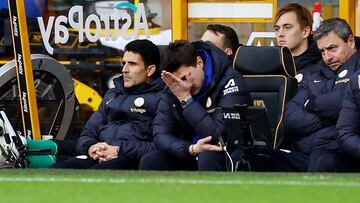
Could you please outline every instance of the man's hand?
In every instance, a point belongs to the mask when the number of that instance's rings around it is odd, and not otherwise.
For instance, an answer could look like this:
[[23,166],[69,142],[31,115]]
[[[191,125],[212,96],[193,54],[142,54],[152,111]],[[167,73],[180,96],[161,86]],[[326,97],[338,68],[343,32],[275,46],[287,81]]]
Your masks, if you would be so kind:
[[191,80],[188,74],[187,74],[181,79],[175,76],[171,73],[163,70],[161,76],[163,80],[172,92],[177,98],[179,100],[185,100],[190,98],[191,96],[191,92],[190,92],[193,85],[193,83],[192,78]]
[[94,160],[95,160],[99,159],[99,155],[96,153],[99,151],[101,151],[105,149],[105,147],[104,142],[100,142],[98,143],[97,143],[89,147],[91,148],[88,149],[88,153],[90,157]]
[[118,153],[119,147],[117,146],[108,145],[107,143],[104,143],[105,149],[101,151],[97,151],[97,153],[96,153],[99,157],[99,162],[107,161],[118,157]]
[[203,138],[197,141],[197,143],[193,145],[190,145],[189,149],[189,153],[192,155],[197,155],[205,151],[223,151],[223,146],[220,145],[222,144],[217,145],[209,144],[212,138],[213,137],[209,136],[204,138]]

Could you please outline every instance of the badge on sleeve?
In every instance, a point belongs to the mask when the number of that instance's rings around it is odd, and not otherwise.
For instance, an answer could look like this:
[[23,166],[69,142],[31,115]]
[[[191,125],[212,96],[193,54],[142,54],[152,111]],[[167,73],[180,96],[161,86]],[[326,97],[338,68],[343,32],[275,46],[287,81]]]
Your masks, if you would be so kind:
[[227,84],[226,84],[224,88],[223,93],[224,96],[230,93],[237,92],[239,92],[239,89],[237,85],[236,84],[234,79],[230,79]]

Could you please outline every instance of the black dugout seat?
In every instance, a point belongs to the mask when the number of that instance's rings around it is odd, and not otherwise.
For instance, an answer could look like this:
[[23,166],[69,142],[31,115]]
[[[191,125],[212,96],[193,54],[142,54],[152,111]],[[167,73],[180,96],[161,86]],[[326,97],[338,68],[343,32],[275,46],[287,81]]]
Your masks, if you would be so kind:
[[290,100],[295,95],[297,88],[297,80],[294,78],[296,74],[296,67],[290,50],[286,47],[263,47],[243,46],[238,48],[233,63],[233,67],[243,75],[252,98],[253,106],[258,107],[262,107],[266,109],[271,135],[272,145],[273,150],[278,147],[284,139],[283,120],[283,114],[286,102]]

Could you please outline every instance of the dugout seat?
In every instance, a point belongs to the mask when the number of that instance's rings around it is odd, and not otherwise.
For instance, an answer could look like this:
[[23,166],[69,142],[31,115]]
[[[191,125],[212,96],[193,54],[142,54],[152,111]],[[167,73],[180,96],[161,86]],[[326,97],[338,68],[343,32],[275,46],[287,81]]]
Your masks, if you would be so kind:
[[262,107],[266,109],[269,125],[272,144],[272,148],[276,150],[282,142],[284,137],[283,122],[283,114],[286,102],[290,100],[295,94],[297,90],[296,69],[293,57],[290,51],[287,47],[265,47],[243,46],[238,48],[233,63],[233,67],[243,75],[252,98],[253,106],[258,107]]

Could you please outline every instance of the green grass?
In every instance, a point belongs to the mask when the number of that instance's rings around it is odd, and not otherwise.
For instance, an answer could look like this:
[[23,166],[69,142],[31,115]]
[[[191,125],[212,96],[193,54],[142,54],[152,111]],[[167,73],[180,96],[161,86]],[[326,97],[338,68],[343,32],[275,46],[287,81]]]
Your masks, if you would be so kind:
[[301,203],[314,202],[318,203],[341,202],[359,202],[360,192],[360,174],[313,174],[291,173],[208,173],[186,172],[149,172],[127,171],[102,171],[80,170],[49,170],[13,169],[11,170],[0,170],[0,203],[21,202],[52,203],[56,202],[97,203],[115,202],[119,203],[128,202],[154,202],[159,203],[166,202],[182,202],[187,203],[194,202],[198,203],[207,202],[221,203],[228,202],[272,202]]

